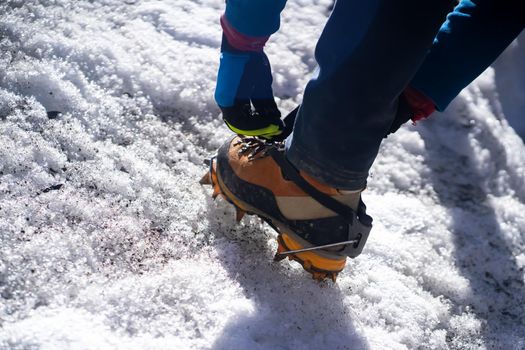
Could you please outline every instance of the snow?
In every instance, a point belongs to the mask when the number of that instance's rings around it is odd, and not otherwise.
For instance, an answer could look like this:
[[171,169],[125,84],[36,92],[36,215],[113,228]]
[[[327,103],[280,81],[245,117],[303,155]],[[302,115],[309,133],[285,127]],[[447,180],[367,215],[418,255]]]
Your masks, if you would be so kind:
[[[252,217],[236,226],[233,209],[223,201],[214,202],[197,181],[207,169],[203,163],[230,134],[221,122],[212,96],[221,34],[217,20],[224,5],[222,0],[34,1],[6,0],[0,6],[0,349],[469,349],[525,349],[525,151],[523,141],[511,127],[524,109],[523,78],[524,36],[515,42],[497,63],[460,94],[447,111],[415,126],[406,126],[384,141],[364,198],[376,223],[362,255],[348,264],[336,283],[315,284],[297,263],[271,261],[276,248],[275,233]],[[290,1],[284,13],[282,30],[271,39],[267,50],[274,67],[276,92],[283,112],[292,109],[301,99],[302,90],[315,66],[313,48],[328,13],[331,0]]]

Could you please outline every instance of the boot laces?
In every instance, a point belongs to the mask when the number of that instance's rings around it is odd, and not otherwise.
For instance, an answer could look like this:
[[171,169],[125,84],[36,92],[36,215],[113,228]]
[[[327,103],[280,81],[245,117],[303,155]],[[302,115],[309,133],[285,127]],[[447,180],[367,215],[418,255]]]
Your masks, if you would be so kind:
[[273,141],[257,137],[241,137],[240,140],[235,143],[234,146],[242,145],[238,152],[239,156],[247,156],[249,161],[252,161],[256,159],[263,158],[268,156],[271,149],[276,149],[280,151],[284,152],[284,141]]

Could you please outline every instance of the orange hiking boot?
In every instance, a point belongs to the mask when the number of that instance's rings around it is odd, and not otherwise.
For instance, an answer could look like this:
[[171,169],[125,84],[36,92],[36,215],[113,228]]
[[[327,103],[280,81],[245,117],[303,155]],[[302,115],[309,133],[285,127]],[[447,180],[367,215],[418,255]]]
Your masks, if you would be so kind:
[[214,190],[213,197],[221,195],[228,201],[236,206],[238,222],[246,213],[259,216],[278,232],[278,249],[275,260],[280,260],[286,257],[299,262],[318,281],[330,278],[335,282],[338,273],[343,270],[347,257],[355,257],[360,254],[371,230],[372,218],[366,214],[366,208],[360,197],[361,191],[340,191],[320,183],[309,176],[298,171],[285,157],[282,143],[274,143],[255,138],[241,138],[237,136],[224,144],[219,150],[217,156],[211,160],[209,173],[204,176],[200,183],[212,185]]

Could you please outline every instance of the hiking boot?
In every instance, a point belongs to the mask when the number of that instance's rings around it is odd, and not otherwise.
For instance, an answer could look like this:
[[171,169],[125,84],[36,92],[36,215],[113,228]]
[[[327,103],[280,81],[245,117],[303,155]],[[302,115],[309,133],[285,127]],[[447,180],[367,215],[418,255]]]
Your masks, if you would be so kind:
[[308,175],[297,170],[285,157],[283,144],[265,141],[257,138],[242,138],[237,136],[227,142],[219,149],[216,157],[211,160],[209,172],[201,180],[201,184],[211,184],[214,189],[214,197],[221,195],[236,207],[238,222],[246,213],[259,216],[278,232],[278,249],[275,260],[280,260],[286,257],[299,262],[318,281],[330,278],[335,282],[338,273],[343,270],[347,257],[355,257],[361,253],[371,228],[372,218],[366,214],[366,208],[360,197],[361,191],[341,191],[320,183]]

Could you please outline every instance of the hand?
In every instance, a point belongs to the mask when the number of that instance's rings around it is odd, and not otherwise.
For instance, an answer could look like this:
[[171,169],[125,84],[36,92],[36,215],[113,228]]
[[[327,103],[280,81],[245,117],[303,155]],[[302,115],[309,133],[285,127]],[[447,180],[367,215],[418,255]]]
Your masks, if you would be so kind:
[[388,133],[394,133],[405,123],[410,119],[414,124],[418,121],[426,118],[432,114],[436,109],[432,100],[421,92],[410,86],[408,86],[399,97],[397,112],[394,120]]
[[275,102],[271,85],[273,80],[269,60],[262,49],[255,51],[245,51],[234,48],[228,41],[225,35],[223,35],[220,64],[216,86],[215,99],[222,111],[223,119],[228,127],[237,134],[249,136],[258,136],[270,139],[280,134],[285,127],[281,119],[281,114]]

